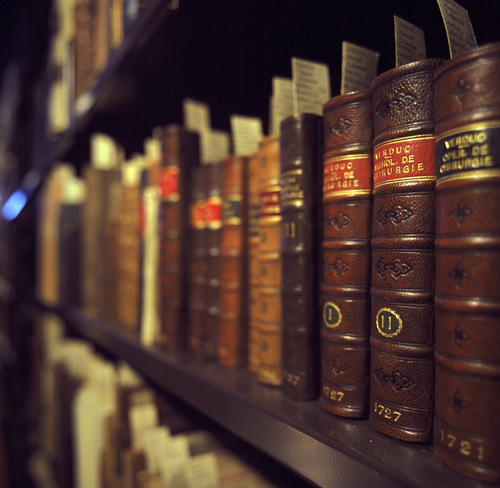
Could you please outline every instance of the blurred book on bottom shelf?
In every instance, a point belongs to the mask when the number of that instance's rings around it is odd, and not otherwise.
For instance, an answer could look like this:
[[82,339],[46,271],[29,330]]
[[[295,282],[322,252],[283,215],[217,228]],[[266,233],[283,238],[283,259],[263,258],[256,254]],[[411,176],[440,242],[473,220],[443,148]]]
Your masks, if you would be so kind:
[[65,326],[57,315],[47,313],[40,316],[38,342],[40,353],[40,400],[37,447],[32,458],[31,469],[36,486],[43,488],[53,487],[104,488],[247,488],[309,485],[282,466],[248,444],[232,435],[175,398],[149,384],[124,362],[114,363],[98,354],[91,343],[80,339],[65,336]]

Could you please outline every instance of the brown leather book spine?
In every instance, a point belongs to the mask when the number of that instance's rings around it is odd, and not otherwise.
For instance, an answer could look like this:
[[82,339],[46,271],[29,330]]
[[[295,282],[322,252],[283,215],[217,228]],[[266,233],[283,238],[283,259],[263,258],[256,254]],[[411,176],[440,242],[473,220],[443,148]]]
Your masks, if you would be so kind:
[[270,136],[263,139],[260,144],[260,172],[259,209],[259,252],[260,284],[258,296],[258,305],[260,316],[258,323],[260,340],[259,356],[260,360],[258,379],[260,383],[276,386],[282,386],[282,302],[281,295],[282,273],[281,244],[281,229],[280,144],[279,136]]
[[78,0],[75,5],[75,29],[74,52],[74,82],[75,84],[74,91],[76,99],[90,88],[91,83],[92,61],[91,30],[91,17],[90,13],[91,7],[91,0]]
[[163,130],[161,138],[162,146],[162,153],[160,185],[162,197],[161,207],[160,252],[160,298],[161,318],[159,344],[161,349],[165,351],[181,350],[186,344],[186,335],[185,318],[187,314],[187,274],[189,215],[189,184],[188,178],[190,170],[199,163],[199,135],[189,132],[177,125],[170,125]]
[[188,273],[189,287],[188,306],[189,312],[188,317],[188,345],[192,352],[200,356],[204,354],[204,347],[206,284],[206,216],[205,210],[206,206],[206,173],[204,164],[192,168],[190,176],[191,201],[190,205],[189,248],[189,263]]
[[207,194],[206,207],[206,219],[207,223],[206,232],[206,251],[207,273],[206,296],[206,310],[204,340],[204,344],[205,354],[207,358],[217,359],[218,336],[220,281],[220,256],[222,217],[222,200],[221,196],[222,182],[222,166],[220,162],[214,162],[206,165]]
[[87,167],[84,174],[87,196],[83,209],[83,254],[82,277],[82,303],[84,312],[92,318],[102,318],[106,317],[107,301],[107,290],[109,286],[115,286],[110,281],[108,266],[109,264],[106,259],[108,247],[106,227],[106,222],[110,200],[110,189],[112,185],[120,183],[120,170],[102,170],[91,167]]
[[228,367],[240,367],[246,365],[248,328],[247,295],[247,183],[248,158],[231,155],[222,162],[222,228],[220,258],[221,272],[219,316],[219,333],[218,358],[220,365]]
[[372,84],[372,104],[374,121],[372,263],[371,286],[371,363],[369,420],[372,426],[382,433],[405,441],[418,442],[430,442],[432,432],[434,369],[433,357],[434,339],[434,248],[435,226],[434,120],[432,75],[440,60],[424,60],[404,65],[378,76]]
[[119,312],[119,265],[118,254],[120,234],[120,204],[121,182],[117,180],[111,183],[109,190],[109,199],[105,227],[106,239],[105,260],[106,268],[105,273],[107,277],[106,295],[105,297],[106,305],[103,311],[104,312],[103,319],[111,323],[117,324]]
[[258,151],[250,156],[248,166],[248,232],[248,311],[249,315],[248,360],[248,367],[249,371],[256,374],[258,372],[260,364],[260,358],[259,317],[260,319],[258,294],[259,294],[260,273],[259,252],[259,210],[260,212],[259,190],[260,153]]
[[140,189],[138,185],[128,187],[122,186],[120,198],[120,220],[117,251],[118,257],[118,321],[125,330],[131,332],[138,332],[140,309],[140,243],[139,210],[140,206]]
[[500,161],[500,43],[484,46],[450,60],[437,71],[435,77],[436,153],[436,322],[435,326],[436,346],[436,369],[434,436],[434,450],[439,459],[462,474],[488,482],[500,483],[500,351]]
[[281,193],[282,236],[281,243],[282,269],[282,308],[283,330],[282,354],[283,370],[283,391],[286,396],[301,400],[318,398],[319,388],[319,266],[319,241],[322,219],[321,190],[323,146],[323,120],[321,116],[310,114],[300,114],[285,119],[281,124],[280,148],[281,160],[281,175],[280,179]]
[[323,410],[339,416],[358,418],[368,416],[369,379],[370,283],[372,204],[371,199],[372,177],[372,149],[373,129],[371,99],[371,92],[367,90],[334,97],[323,106],[324,139],[322,268],[320,301],[321,319],[321,388],[320,405]]

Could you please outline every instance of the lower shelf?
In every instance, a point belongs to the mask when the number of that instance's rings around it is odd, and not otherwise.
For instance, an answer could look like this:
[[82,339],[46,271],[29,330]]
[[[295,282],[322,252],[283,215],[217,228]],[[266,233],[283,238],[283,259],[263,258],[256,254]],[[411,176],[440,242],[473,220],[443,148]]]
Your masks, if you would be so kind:
[[61,313],[72,331],[94,343],[108,353],[128,362],[147,378],[278,461],[314,485],[322,487],[398,487],[402,486],[429,487],[477,488],[491,486],[464,477],[441,464],[434,456],[432,445],[414,445],[389,438],[373,430],[366,420],[360,421],[337,418],[322,411],[316,401],[296,401],[284,397],[279,389],[261,385],[245,369],[233,370],[225,369],[212,362],[204,362],[185,353],[177,354],[165,354],[157,350],[143,347],[135,338],[127,336],[104,323],[90,319],[77,310],[66,310]]

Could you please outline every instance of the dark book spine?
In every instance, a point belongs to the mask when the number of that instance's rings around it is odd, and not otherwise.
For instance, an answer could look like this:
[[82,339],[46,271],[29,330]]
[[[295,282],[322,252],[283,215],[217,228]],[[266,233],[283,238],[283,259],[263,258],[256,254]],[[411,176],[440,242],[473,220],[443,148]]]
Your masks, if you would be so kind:
[[463,474],[488,482],[500,483],[500,351],[500,84],[500,44],[496,43],[471,51],[448,62],[436,72],[434,98],[436,118],[436,291],[435,355],[436,365],[434,447],[436,454],[444,463]]
[[286,396],[297,399],[304,400],[317,398],[319,391],[319,240],[322,219],[321,192],[323,144],[322,116],[310,114],[300,114],[286,119],[281,123],[280,147],[281,159],[281,175],[280,180],[281,194],[282,235],[281,244],[282,266],[282,308],[283,330],[282,354],[283,368],[283,391]]
[[435,185],[434,150],[433,71],[442,61],[426,60],[412,63],[396,68],[377,77],[372,84],[372,104],[374,121],[372,263],[371,286],[371,333],[370,424],[378,431],[399,439],[414,442],[427,442],[431,440],[432,428],[434,377],[433,353],[434,349],[434,257],[435,213],[434,190]]
[[259,350],[260,362],[258,374],[258,379],[261,383],[276,386],[282,386],[282,310],[281,289],[282,279],[281,238],[281,222],[280,151],[279,136],[270,136],[261,140],[260,147],[259,218],[259,257],[260,279],[258,298],[259,318],[258,322],[260,346]]
[[83,206],[80,204],[62,204],[60,211],[59,238],[59,302],[61,306],[75,307],[78,308],[81,306],[81,266],[82,220]]
[[370,91],[360,91],[333,98],[323,106],[324,126],[323,219],[322,264],[320,307],[322,313],[321,324],[321,388],[320,405],[323,410],[339,416],[360,418],[368,415],[369,378],[370,284],[372,205],[371,199],[372,177],[372,149],[373,129]]
[[206,174],[204,165],[192,168],[190,176],[191,197],[190,210],[189,247],[189,267],[188,271],[189,289],[188,306],[189,310],[188,319],[188,344],[192,352],[201,356],[204,352],[204,343],[206,286],[206,217],[205,213],[206,199]]
[[222,163],[222,230],[220,255],[221,273],[219,317],[219,332],[218,359],[220,364],[227,367],[240,367],[246,365],[248,328],[247,295],[247,183],[248,158],[232,156],[225,159]]
[[249,371],[256,374],[260,366],[260,352],[259,319],[260,315],[258,298],[260,278],[259,249],[259,184],[260,154],[258,151],[250,156],[248,166],[248,218],[247,222],[248,228],[248,309],[249,316],[248,359],[248,365]]
[[111,201],[111,187],[120,182],[120,170],[104,170],[88,167],[85,171],[85,179],[88,198],[86,198],[83,209],[83,247],[82,282],[81,295],[84,312],[92,318],[102,318],[106,317],[108,290],[114,286],[115,276],[110,276],[108,256],[109,249],[108,245],[107,218]]
[[222,166],[220,162],[215,162],[207,164],[207,185],[206,218],[207,223],[206,232],[206,251],[207,273],[206,296],[206,310],[204,340],[205,354],[207,358],[217,359],[220,282],[220,256],[222,217],[222,200],[221,196],[222,178]]
[[188,132],[176,125],[170,125],[163,130],[161,138],[162,146],[162,154],[160,184],[162,198],[160,222],[160,308],[161,318],[159,344],[163,351],[172,351],[182,349],[186,342],[186,335],[185,318],[187,314],[187,273],[189,217],[189,171],[199,163],[199,135]]

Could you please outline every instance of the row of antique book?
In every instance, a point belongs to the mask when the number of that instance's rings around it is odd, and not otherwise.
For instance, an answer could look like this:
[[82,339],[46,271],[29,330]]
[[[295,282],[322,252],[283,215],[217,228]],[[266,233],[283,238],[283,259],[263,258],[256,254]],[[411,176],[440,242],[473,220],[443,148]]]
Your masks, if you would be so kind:
[[54,34],[52,39],[50,52],[51,62],[55,69],[50,92],[49,116],[50,130],[56,133],[67,129],[78,105],[85,102],[84,96],[94,85],[107,64],[112,53],[120,47],[126,35],[141,13],[152,3],[148,0],[58,0],[53,3],[53,12]]
[[195,420],[174,399],[154,390],[139,374],[123,361],[115,364],[101,357],[89,342],[79,339],[66,337],[62,320],[55,314],[46,313],[39,316],[39,325],[35,343],[40,355],[37,365],[40,373],[38,430],[32,453],[32,473],[37,486],[124,488],[155,488],[166,487],[191,488],[275,488],[296,481],[291,473],[287,476],[285,468],[280,469],[270,460],[213,428],[204,426]]
[[[159,129],[146,144],[146,156],[111,170],[109,162],[121,158],[96,136],[93,163],[85,172],[87,198],[82,206],[62,205],[60,238],[73,238],[77,220],[83,220],[81,246],[82,300],[78,303],[89,315],[120,323],[123,330],[138,331],[143,342],[169,352],[185,348],[228,367],[248,367],[262,383],[281,387],[284,394],[297,399],[318,399],[322,409],[336,415],[357,418],[369,417],[371,426],[382,433],[410,442],[434,442],[436,455],[455,470],[486,481],[500,481],[500,422],[497,414],[500,397],[499,319],[500,313],[500,158],[498,140],[500,128],[500,45],[478,48],[449,61],[427,60],[404,65],[376,77],[370,90],[335,97],[324,105],[323,115],[297,114],[281,122],[281,135],[265,137],[251,157],[231,156],[222,161],[199,165],[198,135],[174,125]],[[61,265],[75,279],[76,254],[70,251]],[[60,290],[68,294],[72,288],[66,285]]]

